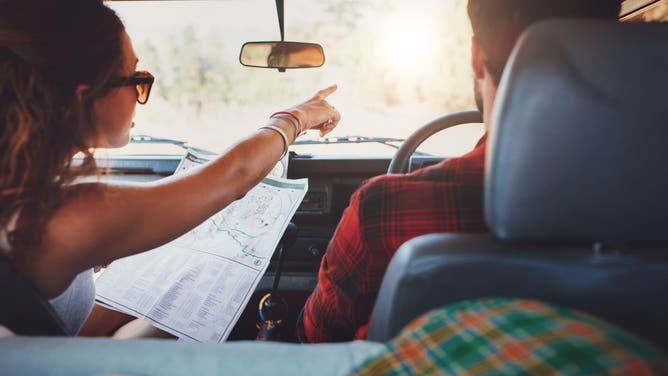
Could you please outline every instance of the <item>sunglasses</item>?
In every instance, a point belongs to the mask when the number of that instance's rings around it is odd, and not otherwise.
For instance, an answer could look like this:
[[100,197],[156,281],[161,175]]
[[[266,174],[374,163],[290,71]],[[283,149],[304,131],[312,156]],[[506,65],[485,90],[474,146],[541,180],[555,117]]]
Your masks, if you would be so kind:
[[137,103],[144,105],[148,100],[151,88],[155,80],[154,76],[150,73],[146,71],[137,71],[133,76],[127,77],[122,77],[116,80],[107,86],[112,87],[135,86],[137,93]]

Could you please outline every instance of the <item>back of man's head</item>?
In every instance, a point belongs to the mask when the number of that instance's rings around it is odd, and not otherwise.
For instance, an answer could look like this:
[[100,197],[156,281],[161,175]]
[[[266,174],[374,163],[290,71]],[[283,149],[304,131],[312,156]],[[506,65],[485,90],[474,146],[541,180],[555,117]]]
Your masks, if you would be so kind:
[[620,12],[621,0],[469,0],[468,11],[474,34],[478,43],[487,56],[485,65],[497,84],[498,84],[507,60],[518,37],[526,28],[535,22],[552,18],[587,18],[616,19]]

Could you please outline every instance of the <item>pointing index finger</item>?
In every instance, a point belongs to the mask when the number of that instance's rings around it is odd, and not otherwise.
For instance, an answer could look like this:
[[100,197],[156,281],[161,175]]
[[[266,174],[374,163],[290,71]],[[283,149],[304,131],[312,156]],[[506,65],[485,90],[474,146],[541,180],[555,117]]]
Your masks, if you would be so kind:
[[328,87],[317,92],[316,96],[315,97],[319,99],[323,99],[327,97],[335,91],[336,91],[337,87],[337,85],[335,84]]

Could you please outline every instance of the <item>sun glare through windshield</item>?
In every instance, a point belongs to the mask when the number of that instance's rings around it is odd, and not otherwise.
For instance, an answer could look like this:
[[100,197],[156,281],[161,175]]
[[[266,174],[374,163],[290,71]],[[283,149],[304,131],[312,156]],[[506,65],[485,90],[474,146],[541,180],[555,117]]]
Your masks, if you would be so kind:
[[[470,28],[465,10],[465,0],[422,0],[417,2],[378,0],[290,0],[285,3],[285,40],[320,43],[324,47],[326,62],[322,68],[293,70],[281,73],[274,70],[243,67],[238,61],[240,47],[245,41],[280,40],[274,0],[247,1],[157,1],[107,2],[123,19],[140,61],[138,69],[151,71],[157,78],[148,104],[137,108],[135,133],[186,141],[191,145],[219,152],[263,124],[269,114],[305,99],[319,89],[337,82],[340,90],[329,98],[342,114],[342,121],[331,137],[356,136],[405,138],[421,125],[442,114],[474,108],[470,62]],[[482,132],[481,126],[470,126],[436,137],[419,150],[438,155],[457,155],[470,149]],[[323,155],[391,156],[394,150],[387,145],[294,145],[295,152]],[[123,153],[141,152],[143,145],[131,145],[119,151]],[[317,134],[305,136],[317,139]]]

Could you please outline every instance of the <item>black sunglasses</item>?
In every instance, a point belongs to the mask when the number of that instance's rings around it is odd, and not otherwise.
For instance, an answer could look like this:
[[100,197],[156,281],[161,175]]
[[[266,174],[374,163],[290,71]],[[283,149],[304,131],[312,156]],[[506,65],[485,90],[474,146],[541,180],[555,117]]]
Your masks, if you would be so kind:
[[135,86],[137,93],[137,103],[144,105],[148,100],[152,85],[155,80],[154,76],[150,73],[146,71],[137,71],[133,76],[127,77],[122,77],[114,81],[107,86],[112,87]]

